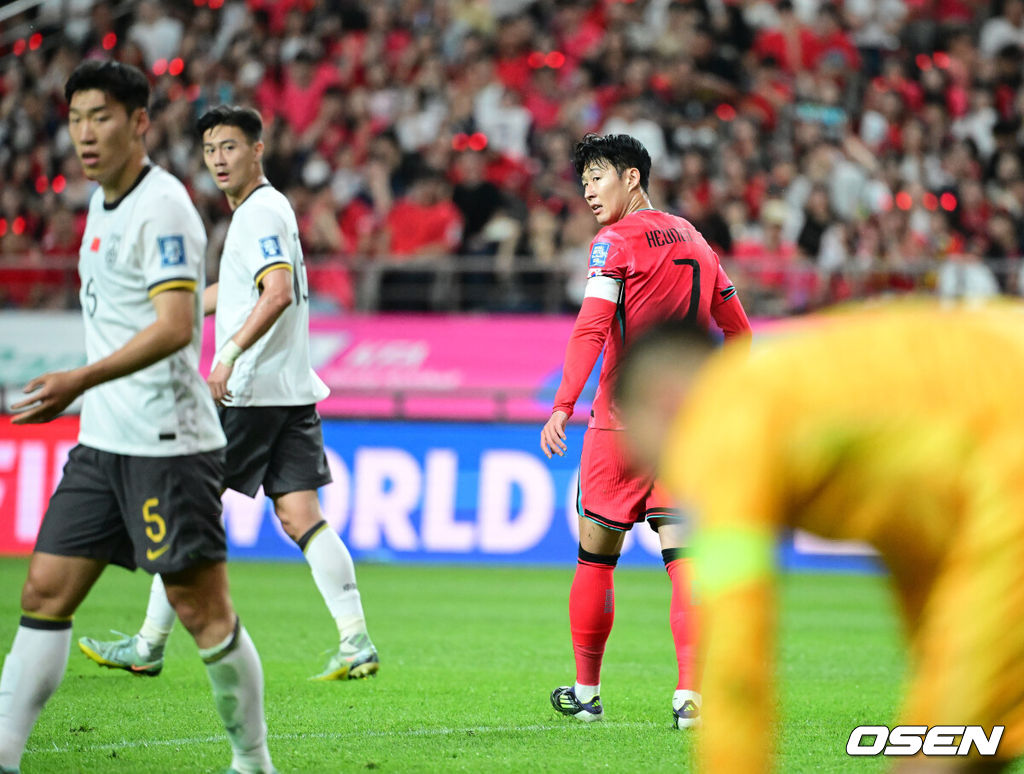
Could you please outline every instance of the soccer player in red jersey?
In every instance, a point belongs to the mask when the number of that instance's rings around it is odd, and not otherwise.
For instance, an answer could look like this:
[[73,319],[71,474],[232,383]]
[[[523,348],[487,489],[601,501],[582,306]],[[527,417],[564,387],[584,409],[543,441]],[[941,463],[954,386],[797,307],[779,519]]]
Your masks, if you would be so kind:
[[563,376],[551,416],[541,432],[541,450],[549,457],[567,452],[565,426],[603,347],[604,361],[582,451],[577,502],[580,538],[577,568],[570,592],[570,625],[577,672],[575,685],[556,688],[550,699],[558,712],[586,721],[601,720],[600,667],[614,616],[613,574],[627,530],[644,519],[658,533],[668,574],[673,584],[669,617],[680,674],[673,700],[673,721],[679,729],[696,725],[701,702],[695,665],[696,632],[688,560],[684,558],[685,528],[681,515],[648,474],[631,468],[620,446],[622,426],[611,398],[621,354],[635,336],[657,322],[679,318],[710,328],[712,318],[728,339],[750,338],[750,324],[734,289],[712,248],[687,220],[652,208],[647,191],[651,160],[642,144],[628,135],[587,135],[574,149],[574,166],[582,181],[585,199],[602,227],[590,246],[589,275],[584,299],[567,347]]

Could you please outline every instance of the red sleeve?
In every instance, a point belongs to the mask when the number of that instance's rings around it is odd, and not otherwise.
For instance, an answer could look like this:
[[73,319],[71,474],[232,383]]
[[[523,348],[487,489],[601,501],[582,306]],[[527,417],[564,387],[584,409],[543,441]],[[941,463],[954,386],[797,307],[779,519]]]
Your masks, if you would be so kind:
[[622,237],[612,230],[605,228],[600,231],[591,243],[588,266],[588,278],[599,276],[606,276],[620,281],[624,281],[629,271],[629,252]]
[[617,309],[617,305],[607,300],[593,297],[585,297],[567,346],[562,379],[555,397],[553,412],[560,410],[571,416],[576,402],[602,350]]
[[723,268],[719,265],[715,286],[715,290],[711,306],[711,314],[717,325],[723,330],[726,340],[745,337],[749,339],[752,333],[748,318],[738,297],[736,289],[729,279]]

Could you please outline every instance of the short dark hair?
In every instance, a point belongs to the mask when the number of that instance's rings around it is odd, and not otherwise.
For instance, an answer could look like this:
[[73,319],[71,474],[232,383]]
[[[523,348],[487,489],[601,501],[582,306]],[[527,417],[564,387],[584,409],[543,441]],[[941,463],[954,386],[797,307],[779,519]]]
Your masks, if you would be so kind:
[[88,60],[77,66],[69,78],[65,86],[65,99],[69,105],[75,92],[95,89],[103,92],[124,106],[129,115],[137,108],[148,109],[150,94],[149,83],[145,74],[136,67],[114,61]]
[[641,188],[647,192],[651,165],[651,158],[645,147],[633,137],[623,134],[611,134],[603,136],[588,132],[576,146],[573,153],[573,162],[578,175],[582,176],[585,169],[594,162],[611,164],[620,176],[628,169],[635,168],[639,171]]
[[694,322],[681,319],[673,319],[656,324],[642,333],[630,344],[620,362],[613,393],[614,401],[621,406],[632,397],[638,384],[638,380],[649,365],[680,360],[690,354],[700,361],[709,355],[718,347],[718,342],[708,329]]
[[207,130],[221,125],[232,126],[241,130],[250,143],[257,143],[262,137],[263,123],[260,115],[254,108],[226,105],[221,105],[207,111],[197,120],[197,130],[201,141]]

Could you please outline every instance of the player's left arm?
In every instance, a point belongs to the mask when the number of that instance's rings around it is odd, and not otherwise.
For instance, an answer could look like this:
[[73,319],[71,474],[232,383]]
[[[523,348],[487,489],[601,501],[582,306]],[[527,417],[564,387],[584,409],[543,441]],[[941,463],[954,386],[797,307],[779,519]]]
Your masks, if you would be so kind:
[[204,289],[203,298],[203,313],[204,317],[215,313],[217,304],[219,283],[216,282],[209,285]]
[[48,422],[62,412],[71,402],[88,389],[146,368],[189,344],[192,338],[195,309],[195,289],[175,288],[158,293],[151,299],[156,312],[156,320],[134,336],[119,349],[102,359],[72,370],[45,374],[30,381],[23,390],[32,396],[10,407],[15,411],[30,406],[32,407],[16,415],[12,421],[17,424],[40,423]]
[[722,329],[727,341],[741,341],[745,339],[748,344],[752,336],[752,329],[735,287],[729,279],[723,268],[719,263],[711,306],[711,314],[717,325]]
[[[705,666],[701,691],[703,697],[701,733],[698,746],[699,771],[717,774],[768,774],[773,771],[775,707],[774,669],[775,629],[775,588],[772,574],[763,567],[755,576],[714,589],[708,588],[708,576],[714,576],[716,571],[728,573],[735,563],[752,562],[750,545],[722,552],[715,560],[717,569],[698,562],[696,573],[698,586],[701,590],[700,627],[704,640]],[[767,545],[752,550],[770,551]]]
[[[774,685],[776,565],[776,542],[781,521],[779,489],[786,478],[777,445],[785,443],[775,431],[768,436],[764,418],[770,404],[740,399],[749,395],[750,380],[742,369],[727,371],[727,378],[705,378],[691,388],[683,414],[677,417],[661,454],[659,481],[680,501],[692,504],[696,527],[691,545],[704,662],[699,771],[717,774],[772,772],[772,743],[776,702]],[[737,353],[738,362],[745,364],[748,359]]]
[[602,230],[591,244],[589,260],[589,277],[585,288],[584,299],[567,346],[562,379],[556,394],[552,414],[542,429],[540,443],[543,453],[550,459],[554,453],[562,457],[567,450],[565,428],[586,382],[601,352],[617,311],[629,262],[629,254],[620,236],[613,231]]

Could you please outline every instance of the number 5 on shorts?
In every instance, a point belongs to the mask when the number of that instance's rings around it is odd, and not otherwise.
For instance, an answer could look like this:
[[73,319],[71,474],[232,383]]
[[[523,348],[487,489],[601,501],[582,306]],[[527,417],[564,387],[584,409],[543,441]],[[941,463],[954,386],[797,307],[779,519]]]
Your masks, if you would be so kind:
[[[160,506],[157,498],[150,498],[145,501],[143,507],[143,519],[150,525],[146,527],[145,532],[148,538],[155,543],[159,544],[166,536],[166,525],[161,515],[150,509]],[[147,548],[147,559],[153,561],[163,554],[169,548],[169,544],[157,549]]]

